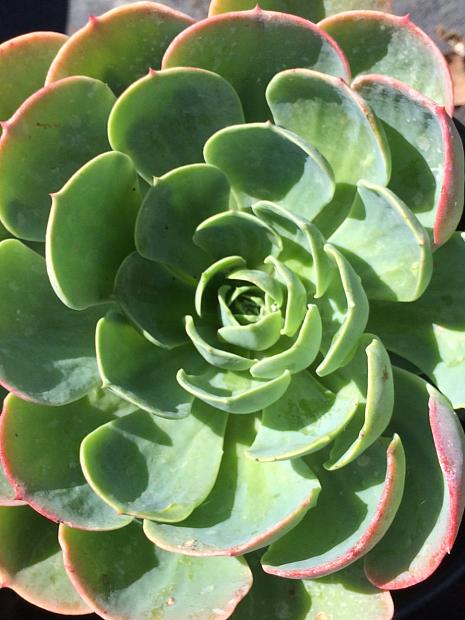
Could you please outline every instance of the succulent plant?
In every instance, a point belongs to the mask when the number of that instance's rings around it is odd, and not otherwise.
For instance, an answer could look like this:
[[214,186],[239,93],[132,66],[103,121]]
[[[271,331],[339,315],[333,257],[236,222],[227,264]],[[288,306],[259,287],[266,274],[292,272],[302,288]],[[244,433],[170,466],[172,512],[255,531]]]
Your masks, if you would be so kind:
[[465,406],[465,237],[456,231],[463,205],[463,151],[453,123],[451,83],[444,60],[432,42],[408,18],[391,15],[386,0],[266,0],[260,9],[246,0],[213,0],[208,18],[199,22],[153,2],[138,2],[96,17],[69,38],[55,33],[28,34],[0,45],[1,116],[0,165],[0,381],[8,393],[0,420],[0,583],[47,610],[76,615],[93,611],[106,619],[161,620],[301,620],[388,619],[394,612],[389,592],[427,579],[453,545],[464,508],[464,436],[454,409]]

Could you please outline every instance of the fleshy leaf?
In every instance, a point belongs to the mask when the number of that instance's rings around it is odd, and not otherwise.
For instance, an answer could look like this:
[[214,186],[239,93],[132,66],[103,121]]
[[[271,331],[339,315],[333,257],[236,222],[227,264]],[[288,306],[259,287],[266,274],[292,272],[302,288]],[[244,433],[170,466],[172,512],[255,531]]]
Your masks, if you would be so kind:
[[279,401],[264,409],[255,439],[248,452],[251,457],[261,461],[270,461],[292,458],[320,450],[332,441],[337,434],[344,428],[353,415],[357,402],[353,395],[343,390],[333,393],[315,380],[310,372],[304,371],[292,376],[290,387]]
[[58,526],[44,518],[27,506],[16,507],[0,507],[0,580],[3,586],[13,589],[24,599],[35,605],[52,612],[67,615],[78,615],[90,613],[93,608],[88,608],[73,587],[64,569],[63,555],[57,540]]
[[235,91],[225,79],[213,72],[186,67],[150,73],[130,86],[117,101],[111,113],[108,127],[109,137],[112,148],[126,153],[132,158],[140,174],[150,182],[153,176],[160,176],[175,168],[203,161],[202,149],[207,139],[218,130],[229,125],[243,122],[243,115],[240,101]]
[[145,521],[144,529],[148,537],[159,546],[169,551],[191,555],[238,555],[264,546],[271,540],[278,538],[298,523],[306,512],[316,501],[320,488],[317,478],[303,462],[298,460],[262,464],[247,457],[247,449],[254,436],[254,417],[245,418],[232,418],[229,423],[225,443],[225,452],[216,483],[206,502],[198,507],[189,518],[181,523],[173,525],[161,524]]
[[286,370],[276,378],[269,380],[254,379],[246,372],[223,371],[213,368],[209,368],[203,375],[188,375],[183,368],[178,372],[177,377],[179,384],[189,393],[212,406],[230,413],[247,414],[258,411],[278,400],[286,391],[289,385],[291,377],[290,373]]
[[426,229],[433,233],[435,245],[440,245],[447,241],[457,226],[463,209],[464,195],[463,147],[455,126],[444,109],[399,81],[385,76],[361,76],[355,80],[353,86],[370,105],[383,125],[393,157],[393,168],[389,187],[408,205]]
[[132,524],[121,530],[95,534],[61,526],[59,538],[63,550],[66,568],[72,582],[85,601],[103,617],[118,620],[151,620],[158,617],[167,620],[195,620],[199,618],[222,620],[229,617],[240,600],[246,595],[252,584],[252,576],[245,560],[236,558],[196,558],[164,552],[149,541],[138,524]]
[[280,374],[287,369],[292,375],[308,367],[314,360],[318,353],[320,347],[322,334],[322,324],[320,315],[318,309],[315,305],[309,305],[301,326],[300,330],[293,341],[285,337],[278,341],[275,347],[265,352],[264,356],[251,367],[250,371],[252,376],[260,378],[273,378]]
[[240,256],[228,256],[219,260],[212,264],[202,273],[195,292],[195,308],[198,315],[201,316],[205,313],[205,309],[211,310],[213,306],[216,310],[217,296],[221,284],[229,272],[246,266],[245,260]]
[[98,385],[99,380],[94,343],[95,326],[105,308],[97,307],[81,312],[68,309],[57,299],[49,283],[44,259],[17,240],[8,239],[0,242],[0,381],[6,387],[26,399],[48,405],[61,405],[76,400]]
[[459,421],[450,404],[439,392],[420,378],[400,369],[394,369],[396,403],[391,427],[402,433],[407,462],[407,474],[404,494],[396,517],[385,536],[365,560],[365,570],[370,581],[383,588],[390,589],[409,587],[430,576],[450,550],[456,537],[464,506],[465,465],[464,460],[465,437]]
[[0,102],[0,119],[4,121],[10,117],[23,102],[27,98],[42,87],[50,64],[60,48],[67,40],[66,35],[55,32],[34,32],[9,39],[0,45],[0,84],[2,84],[2,96]]
[[283,321],[280,310],[266,314],[253,323],[245,325],[231,326],[221,327],[218,331],[219,338],[230,344],[253,351],[262,351],[267,349],[276,343],[280,336]]
[[[164,265],[160,263],[144,259],[135,251],[124,260],[117,274],[115,285],[115,296],[125,313],[139,328],[147,339],[159,346],[169,348],[188,342],[184,328],[184,316],[193,311],[195,288]],[[169,298],[169,312],[167,312],[166,302]]]
[[269,123],[258,123],[229,127],[218,132],[207,141],[204,150],[205,160],[209,163],[216,165],[226,173],[235,193],[236,199],[241,206],[248,207],[258,200],[270,200],[310,220],[332,199],[334,192],[334,182],[332,170],[316,149],[292,133]]
[[109,301],[113,291],[115,275],[123,259],[134,249],[133,232],[140,199],[137,175],[130,159],[122,153],[110,152],[98,156],[76,172],[60,191],[53,195],[52,207],[47,230],[47,267],[51,283],[62,302],[71,308],[81,310],[93,305]]
[[250,268],[261,264],[266,257],[273,252],[279,251],[280,245],[280,240],[270,228],[259,219],[248,213],[236,211],[229,211],[211,217],[201,223],[197,228],[194,235],[194,242],[215,260],[238,254],[245,260]]
[[465,384],[463,380],[465,368],[465,318],[463,310],[465,306],[465,271],[460,266],[465,264],[465,234],[456,233],[445,245],[437,250],[433,255],[434,267],[431,283],[420,299],[411,303],[371,302],[370,307],[370,318],[368,329],[379,336],[387,348],[410,362],[426,374],[449,399],[455,408],[465,407]]
[[323,348],[326,356],[316,369],[318,376],[325,376],[331,373],[348,362],[356,347],[358,339],[365,329],[369,312],[369,307],[367,298],[359,277],[350,264],[334,247],[327,243],[324,250],[333,260],[338,270],[338,275],[334,275],[326,296],[318,303],[323,325],[323,335],[328,334],[331,338],[330,343],[323,336]]
[[303,585],[311,600],[311,611],[305,620],[323,620],[327,618],[337,618],[337,620],[352,620],[356,617],[366,620],[392,620],[394,612],[394,606],[390,593],[376,588],[367,580],[363,570],[363,562],[359,561],[342,570],[328,576],[315,580],[303,580]]
[[71,75],[87,75],[101,80],[107,83],[117,95],[152,68],[159,68],[163,54],[171,41],[180,31],[192,24],[194,20],[188,16],[163,5],[145,1],[120,6],[97,17],[92,16],[87,25],[72,35],[56,57],[49,70],[47,77],[47,84]]
[[136,226],[136,246],[141,255],[148,259],[161,262],[197,279],[202,271],[211,263],[211,259],[191,240],[197,227],[202,221],[218,213],[228,210],[230,189],[225,175],[215,167],[203,164],[195,164],[177,169],[156,180],[155,185],[148,192],[140,210]]
[[[230,370],[247,370],[254,364],[256,360],[247,358],[223,348],[218,348],[219,344],[216,346],[209,343],[213,340],[216,340],[216,333],[213,329],[206,327],[197,328],[192,317],[188,315],[185,318],[186,331],[192,343],[203,358],[210,364],[219,368]],[[205,338],[209,338],[208,342]]]
[[51,203],[50,194],[60,189],[66,180],[85,163],[98,154],[108,150],[106,131],[107,120],[115,98],[108,86],[96,80],[81,76],[76,76],[58,82],[42,89],[28,98],[9,121],[4,125],[0,145],[0,165],[2,172],[0,183],[0,215],[3,223],[11,233],[26,240],[43,241]]
[[288,210],[269,202],[257,202],[253,207],[253,212],[275,230],[280,236],[284,248],[279,255],[279,260],[296,273],[309,290],[318,298],[324,294],[328,287],[331,280],[333,268],[333,262],[324,251],[324,239],[318,229],[306,220],[295,215]]
[[297,331],[301,326],[307,311],[306,303],[307,301],[307,294],[304,286],[296,274],[288,267],[283,263],[272,256],[268,256],[265,262],[272,265],[275,271],[278,280],[284,285],[286,292],[286,304],[284,314],[284,324],[281,330],[281,334],[291,337],[295,335]]
[[99,321],[97,328],[96,341],[97,355],[101,377],[105,385],[121,397],[152,413],[169,418],[185,417],[190,413],[192,397],[177,384],[176,373],[181,367],[186,366],[195,372],[202,368],[201,359],[190,345],[185,345],[169,350],[157,346],[150,342],[119,314],[111,313]]
[[162,67],[192,66],[215,71],[231,82],[242,101],[247,122],[267,120],[270,116],[264,95],[266,86],[275,73],[287,68],[302,67],[312,68],[349,79],[347,63],[335,42],[312,23],[295,16],[262,10],[256,6],[255,10],[219,15],[202,21],[190,27],[174,39],[163,58]]
[[[174,522],[183,520],[207,497],[215,482],[223,451],[223,438],[227,417],[197,401],[190,415],[181,420],[170,420],[156,419],[147,412],[139,411],[98,428],[84,439],[81,449],[81,461],[87,479],[95,491],[118,512],[139,517]],[[186,471],[190,482],[186,485]]]
[[351,263],[362,280],[363,286],[369,299],[378,299],[402,302],[411,301],[420,297],[429,283],[431,277],[433,264],[429,239],[425,230],[407,206],[388,189],[360,181],[355,201],[346,219],[328,241],[336,246]]
[[[310,2],[303,0],[261,0],[260,7],[263,9],[296,15],[313,22],[317,22],[327,16],[349,10],[366,9],[390,12],[391,8],[391,4],[390,0],[319,0]],[[210,16],[228,12],[254,9],[256,5],[255,0],[212,0],[210,4],[209,11]]]
[[342,79],[307,69],[293,69],[279,73],[273,78],[267,88],[266,97],[276,123],[297,134],[314,146],[330,163],[337,183],[356,184],[361,178],[384,185],[389,181],[391,169],[390,151],[379,123],[369,107]]
[[316,471],[323,488],[317,504],[294,529],[269,547],[262,559],[262,564],[266,572],[288,578],[312,578],[324,576],[347,566],[367,553],[384,535],[392,522],[400,503],[404,486],[405,466],[405,456],[399,436],[395,436],[392,441],[382,438],[370,447],[363,455],[346,467],[336,472],[326,473],[323,469]]
[[85,398],[62,407],[52,407],[26,402],[10,394],[5,401],[4,411],[1,417],[0,438],[3,462],[10,481],[15,488],[17,497],[26,500],[30,506],[49,519],[66,523],[78,528],[97,530],[114,529],[126,525],[130,519],[118,515],[97,496],[86,482],[79,464],[79,447],[83,438],[90,432],[113,417]]
[[369,334],[364,334],[360,340],[358,349],[349,363],[327,380],[334,385],[336,393],[347,392],[357,394],[358,403],[364,403],[364,413],[361,407],[349,424],[338,434],[331,450],[329,462],[325,463],[325,467],[331,471],[345,466],[359,456],[380,437],[390,422],[394,403],[394,390],[391,363],[387,352],[379,339]]
[[451,116],[454,109],[452,82],[445,58],[430,38],[419,28],[412,23],[408,15],[401,17],[380,12],[365,11],[361,10],[344,13],[324,19],[319,26],[337,41],[348,59],[353,77],[362,74],[383,74],[397,79],[414,88],[446,108]]

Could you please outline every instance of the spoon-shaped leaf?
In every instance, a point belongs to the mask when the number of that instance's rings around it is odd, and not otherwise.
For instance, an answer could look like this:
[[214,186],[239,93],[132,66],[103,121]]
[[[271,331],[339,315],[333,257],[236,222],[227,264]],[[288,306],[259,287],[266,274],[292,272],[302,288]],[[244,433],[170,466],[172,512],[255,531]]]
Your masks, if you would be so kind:
[[195,620],[199,618],[208,618],[212,620],[225,620],[230,617],[239,601],[246,595],[252,584],[252,576],[245,560],[238,558],[195,558],[165,552],[154,545],[145,537],[141,527],[137,524],[132,524],[121,530],[102,533],[85,532],[61,526],[59,538],[63,550],[66,568],[72,582],[85,601],[103,617],[109,620],[152,620],[157,617],[167,620]]
[[281,335],[281,328],[283,324],[283,320],[280,310],[265,315],[254,322],[246,325],[230,326],[222,327],[218,329],[218,335],[220,339],[230,344],[252,351],[264,351],[276,343]]

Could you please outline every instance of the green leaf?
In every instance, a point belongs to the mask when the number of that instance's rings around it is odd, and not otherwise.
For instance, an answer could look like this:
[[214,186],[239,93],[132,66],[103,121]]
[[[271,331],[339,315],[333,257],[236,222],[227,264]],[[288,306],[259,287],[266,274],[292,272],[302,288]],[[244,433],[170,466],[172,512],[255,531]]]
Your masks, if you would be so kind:
[[49,283],[44,259],[17,240],[9,239],[0,242],[0,381],[25,399],[49,405],[62,405],[80,398],[99,383],[94,343],[95,325],[105,308],[94,308],[81,312],[68,309],[57,299]]
[[279,376],[268,381],[253,378],[246,372],[223,371],[210,367],[203,375],[188,375],[183,368],[177,373],[177,379],[182,388],[197,398],[216,408],[230,413],[247,414],[258,411],[280,399],[286,391],[289,385],[291,377],[290,373],[286,370]]
[[465,474],[463,458],[465,439],[461,425],[450,404],[438,391],[418,377],[400,369],[394,369],[396,401],[391,428],[402,434],[407,463],[405,490],[396,518],[384,537],[365,559],[365,570],[370,581],[383,588],[400,588],[412,586],[430,576],[449,552],[455,540],[463,511]]
[[361,178],[384,185],[389,181],[391,169],[390,151],[379,123],[369,107],[343,80],[307,69],[298,69],[282,72],[275,76],[267,87],[266,96],[275,122],[300,136],[314,146],[330,163],[337,183],[356,184]]
[[342,570],[325,577],[315,580],[303,580],[303,585],[311,600],[311,611],[305,620],[322,620],[326,618],[336,618],[340,620],[353,620],[354,616],[365,620],[391,620],[394,612],[393,602],[390,593],[376,588],[368,581],[363,570],[363,563],[359,561]]
[[[246,261],[240,256],[228,256],[219,260],[212,264],[202,273],[195,292],[195,308],[198,315],[201,316],[205,314],[206,307],[211,312],[215,312],[217,307],[218,295],[221,295],[219,290],[224,280],[230,272],[246,266]],[[232,318],[233,322],[237,322]]]
[[386,188],[360,181],[357,195],[347,218],[331,237],[329,241],[336,246],[351,263],[362,280],[363,286],[369,299],[379,299],[403,302],[415,300],[424,292],[431,278],[433,263],[429,238],[425,230],[407,206],[394,194]]
[[251,457],[261,461],[272,461],[292,458],[317,451],[329,444],[348,423],[354,412],[357,402],[353,395],[346,390],[340,390],[333,393],[314,379],[310,372],[303,371],[292,376],[290,387],[281,399],[264,409],[255,439],[248,452]]
[[225,172],[232,185],[238,203],[247,208],[258,200],[269,200],[311,220],[332,198],[334,191],[334,183],[333,174],[325,159],[310,145],[296,135],[270,123],[258,123],[229,127],[214,134],[205,145],[204,154],[206,161],[217,166]]
[[464,201],[464,164],[462,143],[454,124],[444,109],[400,82],[383,76],[360,76],[352,86],[368,102],[382,122],[393,157],[393,168],[389,187],[406,203],[426,229],[432,234],[436,245],[441,245],[451,236],[460,220]]
[[281,312],[279,310],[265,315],[254,322],[246,325],[230,326],[222,327],[218,329],[218,335],[220,339],[230,344],[253,351],[264,351],[276,343],[280,336],[283,323]]
[[113,148],[126,153],[132,158],[138,171],[150,183],[152,176],[160,176],[177,167],[203,161],[202,150],[206,140],[218,130],[230,125],[243,122],[242,108],[237,94],[228,82],[215,73],[186,67],[151,73],[132,84],[120,97],[111,112],[108,128],[110,142]]
[[431,283],[420,299],[411,303],[371,302],[370,307],[370,320],[367,329],[379,335],[387,348],[409,361],[426,374],[451,401],[455,408],[465,407],[465,383],[463,379],[465,368],[465,318],[463,310],[465,306],[465,271],[459,267],[465,264],[465,234],[457,233],[444,245],[433,254],[434,267]]
[[66,180],[85,163],[98,154],[108,150],[106,131],[107,120],[115,98],[109,88],[100,81],[81,76],[76,76],[41,89],[26,101],[8,123],[4,124],[0,148],[0,165],[2,172],[0,183],[0,217],[6,228],[17,237],[35,241],[43,241],[51,204],[50,194],[60,189]]
[[392,15],[360,10],[327,18],[318,25],[337,41],[348,60],[354,77],[360,74],[381,74],[395,78],[421,92],[441,105],[445,105],[451,117],[454,109],[452,83],[445,59],[440,51],[428,36],[412,23],[408,15],[401,17]]
[[313,68],[336,76],[349,77],[346,61],[333,41],[321,33],[317,26],[290,15],[270,13],[257,8],[251,11],[216,16],[193,25],[176,38],[169,47],[163,59],[162,67],[191,66],[215,71],[231,82],[242,100],[246,121],[266,121],[270,116],[264,95],[266,86],[275,73],[287,68],[302,67]]
[[191,409],[192,397],[177,384],[176,373],[179,368],[186,366],[195,372],[202,368],[201,359],[190,345],[185,345],[169,350],[157,346],[150,342],[119,314],[113,312],[100,320],[97,326],[96,341],[97,355],[100,373],[105,386],[123,398],[143,409],[163,417],[178,418],[187,416]]
[[281,338],[273,348],[265,352],[262,358],[253,365],[250,370],[252,376],[260,378],[273,378],[280,374],[287,369],[291,374],[295,374],[306,368],[313,362],[319,351],[322,335],[322,324],[320,315],[318,309],[315,305],[308,305],[306,314],[302,323],[300,330],[293,341],[285,337]]
[[350,362],[327,380],[334,385],[336,391],[357,394],[358,403],[364,404],[364,413],[360,407],[360,414],[356,414],[346,427],[338,434],[330,454],[330,460],[324,465],[327,469],[334,470],[345,466],[359,456],[381,436],[390,422],[394,404],[394,389],[390,359],[381,341],[376,337],[365,333],[360,340],[358,348]]
[[[188,342],[184,328],[184,316],[193,311],[195,288],[164,265],[160,263],[144,259],[135,251],[124,260],[117,274],[115,284],[115,296],[125,313],[143,333],[146,338],[157,345],[166,348],[171,348]],[[169,313],[166,303],[169,298]]]
[[204,504],[200,505],[184,522],[173,525],[161,524],[145,521],[144,529],[148,537],[157,545],[169,551],[191,555],[238,555],[264,546],[296,525],[315,502],[320,490],[319,482],[309,468],[300,460],[261,464],[247,457],[247,449],[253,439],[255,422],[252,415],[249,419],[232,418],[229,423],[225,443],[225,452],[215,486]]
[[[203,164],[197,164],[179,168],[156,180],[155,185],[148,192],[140,210],[136,226],[136,246],[140,254],[148,259],[161,262],[198,280],[202,271],[210,264],[211,260],[198,246],[193,243],[192,238],[198,225],[207,218],[220,212],[228,210],[230,190],[225,175],[215,167]],[[178,248],[184,248],[181,253]]]
[[363,455],[346,467],[336,472],[327,473],[321,468],[317,472],[322,488],[317,504],[294,529],[271,545],[262,559],[263,568],[268,573],[289,578],[312,578],[324,576],[347,566],[367,553],[385,534],[397,511],[403,493],[405,470],[405,456],[399,436],[395,436],[392,441],[382,438],[370,447]]
[[11,588],[23,598],[31,603],[54,613],[76,615],[86,614],[91,612],[75,590],[66,574],[63,563],[63,556],[57,540],[58,526],[52,522],[40,516],[28,506],[19,506],[15,507],[0,507],[0,579],[2,586]]
[[368,319],[369,309],[368,301],[360,279],[348,261],[331,244],[325,244],[325,250],[328,256],[332,259],[338,270],[338,274],[333,276],[332,281],[326,295],[318,304],[323,324],[323,350],[325,355],[323,360],[316,369],[317,374],[322,377],[329,374],[348,363],[357,345],[358,340],[365,328]]
[[[318,0],[313,2],[309,2],[304,0],[262,0],[260,4],[261,8],[263,9],[296,15],[313,22],[317,22],[325,17],[333,14],[350,10],[365,9],[390,12],[391,8],[390,0]],[[212,0],[210,4],[209,11],[210,16],[228,12],[247,10],[253,9],[256,5],[255,0]]]
[[306,220],[275,204],[263,201],[253,205],[253,212],[279,234],[282,242],[283,248],[279,256],[279,260],[297,274],[308,290],[317,298],[321,297],[326,291],[332,278],[333,263],[324,250],[324,239],[318,229]]
[[190,17],[163,5],[144,2],[139,2],[132,5],[120,6],[97,17],[92,16],[87,24],[71,36],[51,65],[47,78],[47,84],[71,75],[87,75],[107,82],[114,92],[118,95],[137,79],[143,75],[151,68],[159,68],[162,57],[171,40],[182,30],[194,22]]
[[[144,518],[174,522],[183,520],[207,497],[214,484],[219,468],[223,451],[223,436],[228,418],[198,401],[189,416],[181,420],[170,420],[156,419],[147,412],[137,411],[130,415],[111,422],[98,428],[84,439],[81,449],[81,462],[87,479],[96,493],[118,512]],[[186,485],[186,472],[190,481]]]
[[28,403],[11,394],[6,398],[4,411],[1,417],[0,435],[1,449],[7,473],[15,489],[17,497],[25,500],[32,507],[47,518],[84,529],[98,530],[113,529],[126,525],[130,519],[121,517],[105,504],[92,490],[85,480],[79,464],[79,449],[82,439],[90,432],[113,417],[86,398],[61,407],[53,407]]
[[16,37],[3,42],[0,46],[0,82],[2,86],[2,96],[0,102],[0,119],[4,121],[14,114],[24,100],[42,87],[50,64],[60,48],[67,40],[66,35],[55,32],[35,32]]
[[209,343],[216,340],[216,330],[208,327],[203,327],[197,328],[192,317],[188,315],[185,318],[186,331],[192,343],[203,358],[211,365],[227,370],[247,370],[254,364],[256,360],[247,358]]
[[141,620],[151,620],[157,617],[167,620],[195,620],[199,618],[218,620],[232,615],[235,607],[251,587],[252,577],[245,560],[234,558],[193,558],[160,550],[145,537],[139,524],[132,524],[121,530],[102,533],[85,532],[64,527],[60,527],[60,543],[64,551],[65,564],[73,583],[82,596],[100,615]]
[[273,266],[277,279],[284,285],[286,293],[286,303],[284,320],[284,324],[281,330],[281,334],[291,337],[294,336],[301,326],[307,311],[307,293],[302,283],[297,275],[288,267],[283,263],[272,256],[268,256],[265,262]]
[[78,310],[109,301],[113,291],[115,276],[122,260],[134,249],[133,232],[137,213],[141,200],[136,172],[130,159],[122,153],[108,152],[98,156],[76,172],[59,192],[53,195],[52,206],[47,231],[47,267],[51,283],[57,295],[66,306]]
[[213,216],[200,223],[196,230],[193,238],[196,245],[203,249],[210,256],[216,260],[234,255],[239,255],[244,259],[249,267],[259,266],[269,254],[278,253],[280,248],[280,239],[270,228],[259,219],[248,213],[236,211],[227,211]]

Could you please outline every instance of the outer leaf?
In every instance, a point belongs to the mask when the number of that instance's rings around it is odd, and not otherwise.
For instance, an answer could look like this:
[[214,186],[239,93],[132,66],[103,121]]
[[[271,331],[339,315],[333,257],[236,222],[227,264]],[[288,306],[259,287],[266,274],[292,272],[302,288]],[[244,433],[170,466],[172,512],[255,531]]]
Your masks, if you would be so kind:
[[323,348],[326,356],[316,369],[318,376],[325,376],[347,363],[352,355],[357,344],[358,339],[364,330],[368,319],[369,308],[367,298],[359,277],[345,258],[331,244],[325,244],[325,251],[338,268],[338,276],[334,276],[326,297],[321,300],[319,307],[323,323],[323,333],[333,334],[329,346],[323,337]]
[[332,199],[334,192],[334,182],[332,170],[316,149],[290,132],[269,123],[251,123],[221,130],[209,139],[204,148],[204,155],[206,161],[219,167],[227,174],[239,204],[244,207],[250,206],[258,200],[270,200],[310,220]]
[[368,298],[398,301],[403,302],[419,298],[429,284],[433,266],[431,249],[427,233],[407,206],[386,188],[360,181],[356,198],[347,218],[330,238],[330,242],[336,245],[351,263],[360,277]]
[[47,71],[52,60],[62,45],[66,42],[67,38],[64,34],[53,32],[35,32],[16,37],[5,42],[0,45],[0,82],[2,86],[2,97],[0,103],[0,119],[7,120],[23,102],[27,98],[43,86]]
[[368,101],[383,124],[393,156],[393,170],[389,187],[408,204],[422,224],[433,233],[435,245],[440,245],[447,241],[457,226],[463,209],[464,197],[463,193],[464,161],[462,144],[454,124],[444,109],[399,81],[381,76],[361,76],[355,80],[353,87]]
[[27,501],[30,506],[49,519],[66,523],[79,528],[97,530],[114,529],[126,525],[130,519],[118,515],[95,494],[86,482],[79,464],[79,447],[83,438],[101,424],[108,422],[113,416],[93,404],[86,398],[62,407],[52,407],[25,402],[12,394],[6,398],[4,411],[1,417],[0,436],[2,458],[7,475],[16,491],[16,496]]
[[65,304],[74,309],[81,310],[93,305],[108,301],[113,291],[115,276],[121,262],[134,248],[133,235],[135,220],[140,203],[139,185],[136,172],[130,159],[122,153],[109,152],[95,158],[78,171],[53,198],[52,208],[47,229],[47,266],[50,279],[56,293]]
[[40,90],[27,99],[10,120],[4,125],[0,145],[0,165],[2,172],[0,183],[0,215],[3,223],[12,234],[28,240],[43,241],[50,208],[50,193],[57,191],[70,176],[92,157],[107,150],[106,124],[114,98],[109,88],[101,82],[87,77],[77,76],[56,83]]
[[405,490],[397,516],[384,538],[365,559],[365,569],[368,577],[375,585],[391,589],[404,588],[415,584],[430,576],[450,550],[455,539],[463,512],[464,500],[465,464],[464,459],[465,437],[459,421],[447,400],[436,390],[421,379],[403,370],[395,369],[396,404],[392,424],[403,436],[407,461],[407,473]]
[[299,525],[271,546],[262,558],[262,564],[266,572],[288,578],[314,578],[329,574],[347,566],[367,553],[385,534],[395,515],[402,497],[405,469],[405,458],[400,438],[396,435],[390,443],[384,438],[379,440],[358,459],[338,472],[324,473],[321,469],[318,474],[323,487],[316,507],[309,511]]
[[275,73],[284,69],[301,66],[348,78],[349,74],[346,61],[336,44],[312,23],[294,16],[260,10],[257,6],[255,10],[215,16],[193,25],[174,39],[164,56],[162,66],[166,68],[177,66],[195,66],[215,71],[231,82],[242,100],[247,122],[268,120],[269,113],[264,97],[266,86]]
[[143,177],[150,182],[153,176],[160,176],[177,167],[203,161],[202,153],[203,145],[210,136],[223,127],[243,121],[241,104],[236,93],[229,83],[216,73],[190,68],[177,68],[167,71],[151,72],[130,86],[118,100],[110,116],[108,129],[110,142],[113,148],[128,154]]
[[[364,9],[370,9],[389,12],[391,9],[391,4],[390,0],[320,0],[313,2],[306,2],[302,0],[263,0],[260,4],[261,8],[264,9],[297,15],[314,22],[318,21],[329,15],[349,10]],[[210,4],[209,13],[210,16],[227,12],[253,9],[255,0],[212,0]]]
[[452,402],[453,406],[457,408],[465,406],[465,384],[463,380],[465,365],[465,319],[463,309],[465,305],[465,285],[464,270],[458,266],[465,264],[465,235],[457,233],[448,242],[434,254],[434,266],[432,280],[426,291],[419,300],[408,304],[395,304],[388,302],[371,302],[370,307],[370,321],[367,329],[379,335],[388,349],[408,360],[433,380],[438,387]]
[[356,399],[346,390],[340,390],[333,393],[315,380],[310,372],[304,371],[292,376],[291,384],[285,395],[278,401],[264,409],[255,439],[248,452],[251,457],[261,461],[270,461],[292,458],[317,451],[329,444],[348,423],[357,405]]
[[186,417],[190,412],[192,397],[181,388],[176,381],[176,373],[180,367],[186,366],[194,371],[199,370],[203,367],[200,358],[191,346],[186,345],[169,350],[158,347],[151,343],[135,330],[133,326],[117,313],[113,313],[100,320],[97,327],[96,340],[97,355],[100,372],[104,384],[121,397],[152,413],[169,418]]
[[190,17],[163,5],[150,2],[135,2],[112,10],[99,17],[91,17],[87,25],[75,33],[57,55],[48,72],[47,84],[71,75],[87,75],[107,82],[114,92],[118,94],[148,71],[150,67],[159,68],[163,54],[171,41],[178,33],[194,21]]
[[[147,339],[159,346],[167,348],[171,348],[187,342],[184,326],[184,316],[193,311],[195,289],[192,285],[180,277],[163,264],[144,259],[135,251],[123,261],[117,274],[115,285],[115,295],[122,308],[127,315],[139,328]],[[169,313],[166,304],[166,299],[169,299]]]
[[[136,226],[136,246],[141,255],[148,259],[161,262],[198,280],[202,271],[211,263],[211,259],[191,240],[197,227],[203,220],[228,209],[230,189],[225,175],[215,167],[203,164],[195,164],[174,170],[157,180],[147,194],[140,211]],[[184,222],[181,227],[178,222]]]
[[258,411],[278,400],[286,391],[289,385],[291,376],[287,369],[279,376],[270,380],[262,380],[253,378],[246,372],[223,371],[210,367],[203,375],[188,375],[183,368],[177,374],[178,383],[189,393],[210,405],[228,413],[247,414]]
[[303,580],[303,585],[311,599],[311,611],[305,620],[320,620],[333,617],[339,620],[351,620],[355,617],[363,618],[363,620],[391,620],[394,612],[393,602],[390,593],[381,591],[369,583],[364,573],[361,560],[342,570],[325,577],[315,580]]
[[50,521],[42,517],[26,505],[16,507],[0,507],[0,580],[3,586],[10,587],[26,600],[51,612],[69,615],[87,614],[91,611],[76,592],[64,569],[62,553],[57,540],[58,527]]
[[[402,17],[374,11],[352,11],[327,18],[319,23],[320,27],[334,38],[347,56],[353,76],[370,73],[384,74],[397,79],[414,88],[446,108],[451,116],[454,109],[452,82],[444,56],[429,37],[419,28],[412,23],[408,15]],[[363,45],[358,44],[363,40]]]
[[157,617],[169,620],[207,618],[214,620],[226,620],[251,587],[252,577],[245,560],[234,558],[192,558],[160,550],[145,537],[140,526],[133,524],[121,530],[99,534],[70,529],[62,526],[60,530],[60,543],[64,551],[65,563],[71,580],[84,599],[104,618],[110,620],[151,620]]
[[335,178],[338,183],[356,184],[361,178],[384,185],[389,181],[391,169],[390,151],[383,132],[376,118],[367,104],[341,79],[306,69],[293,69],[279,73],[273,78],[267,88],[266,95],[275,122],[300,136],[314,146],[329,162],[334,172]]
[[95,325],[103,309],[95,308],[78,313],[65,307],[56,297],[49,283],[44,259],[17,240],[9,239],[0,242],[0,380],[4,386],[26,399],[48,405],[61,405],[78,399],[99,383],[99,378],[95,356],[94,337]]
[[301,460],[262,464],[248,458],[247,449],[254,436],[254,418],[245,419],[234,418],[230,420],[225,443],[225,453],[216,483],[206,502],[197,508],[187,520],[175,525],[158,524],[145,520],[144,529],[148,537],[161,547],[169,551],[191,555],[211,556],[220,555],[240,555],[248,551],[262,547],[295,526],[302,518],[305,513],[316,501],[320,488],[318,481],[309,468]]
[[[87,479],[95,491],[119,513],[131,514],[138,517],[174,522],[183,520],[206,498],[214,484],[221,461],[223,438],[227,417],[198,402],[191,414],[182,420],[163,420],[141,411],[102,426],[84,438],[81,449],[81,461]],[[190,477],[186,486],[186,471]]]

